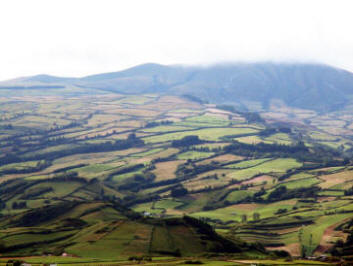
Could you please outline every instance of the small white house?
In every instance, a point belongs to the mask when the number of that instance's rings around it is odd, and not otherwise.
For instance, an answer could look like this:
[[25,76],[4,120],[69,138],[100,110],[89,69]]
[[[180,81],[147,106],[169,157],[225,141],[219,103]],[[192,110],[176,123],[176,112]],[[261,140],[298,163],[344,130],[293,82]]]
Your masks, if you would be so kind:
[[143,214],[144,217],[150,217],[151,215],[151,213],[146,211],[144,211]]

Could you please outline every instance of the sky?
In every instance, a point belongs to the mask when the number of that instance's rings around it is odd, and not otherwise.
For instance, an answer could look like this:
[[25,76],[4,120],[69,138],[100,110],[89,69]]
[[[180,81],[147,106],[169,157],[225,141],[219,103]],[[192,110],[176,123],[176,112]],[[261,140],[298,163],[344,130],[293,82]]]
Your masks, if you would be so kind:
[[22,0],[0,0],[0,80],[45,73],[60,76],[83,76],[96,73],[117,71],[140,64],[150,62],[165,64],[196,64],[207,65],[216,63],[246,61],[286,61],[324,63],[346,69],[353,72],[353,1],[333,0],[292,0],[245,0],[241,1],[233,0],[147,0],[111,0]]

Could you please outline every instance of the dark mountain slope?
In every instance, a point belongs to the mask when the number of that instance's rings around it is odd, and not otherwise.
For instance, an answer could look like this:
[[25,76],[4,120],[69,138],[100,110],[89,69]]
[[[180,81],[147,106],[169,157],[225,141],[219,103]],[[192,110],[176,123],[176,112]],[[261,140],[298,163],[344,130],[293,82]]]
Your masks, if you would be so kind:
[[324,65],[308,64],[289,64],[257,63],[255,64],[240,64],[218,65],[210,67],[197,67],[165,66],[153,64],[142,65],[121,72],[89,76],[79,80],[80,84],[97,88],[115,90],[127,93],[158,92],[177,94],[189,94],[217,103],[247,101],[257,101],[266,106],[271,99],[280,99],[290,106],[313,109],[320,111],[330,111],[344,105],[348,101],[347,96],[353,94],[353,73]]

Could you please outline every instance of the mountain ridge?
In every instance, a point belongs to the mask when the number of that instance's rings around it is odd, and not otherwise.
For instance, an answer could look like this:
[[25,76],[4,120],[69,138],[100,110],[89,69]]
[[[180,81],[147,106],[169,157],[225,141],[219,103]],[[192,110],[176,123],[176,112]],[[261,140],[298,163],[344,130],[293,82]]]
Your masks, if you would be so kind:
[[40,75],[9,81],[5,84],[31,83],[60,84],[68,84],[113,92],[132,94],[147,93],[158,93],[180,95],[188,94],[213,103],[233,103],[250,105],[246,102],[253,101],[260,103],[265,110],[273,99],[279,99],[289,106],[324,112],[337,110],[348,104],[353,95],[353,73],[345,70],[322,64],[296,63],[282,63],[260,62],[256,63],[218,64],[203,67],[201,66],[165,65],[150,63],[140,65],[120,71],[91,75],[79,78],[61,77],[46,75]]

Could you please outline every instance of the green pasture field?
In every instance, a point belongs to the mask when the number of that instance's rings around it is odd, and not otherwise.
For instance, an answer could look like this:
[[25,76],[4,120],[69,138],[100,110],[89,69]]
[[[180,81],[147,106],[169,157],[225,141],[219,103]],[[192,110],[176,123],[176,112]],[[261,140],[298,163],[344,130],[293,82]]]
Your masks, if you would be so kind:
[[251,191],[245,190],[237,190],[239,191],[234,191],[229,194],[226,199],[227,200],[231,202],[236,202],[240,200],[242,200],[249,196],[252,196],[253,193]]
[[268,140],[264,140],[258,136],[254,135],[256,136],[248,136],[236,138],[233,139],[235,140],[242,143],[249,144],[254,144],[263,143],[261,142],[266,143],[270,143],[272,142]]
[[290,177],[285,180],[286,181],[293,181],[295,180],[307,178],[314,177],[314,175],[306,172],[302,172],[295,174],[290,176]]
[[[343,158],[338,151],[333,161],[325,157],[325,162],[317,162],[309,157],[303,157],[301,153],[276,152],[276,156],[255,147],[254,152],[250,149],[228,150],[222,149],[236,141],[252,145],[260,143],[284,145],[294,147],[301,139],[316,158],[316,144],[329,155],[329,147],[347,152],[353,142],[340,134],[333,134],[335,127],[342,127],[341,122],[330,125],[334,119],[296,110],[296,117],[309,117],[318,128],[314,129],[294,123],[291,134],[276,133],[269,136],[259,133],[265,129],[277,127],[276,123],[258,122],[246,122],[246,116],[241,113],[230,113],[174,96],[122,95],[105,92],[101,95],[76,97],[59,97],[49,94],[41,98],[29,96],[13,103],[0,99],[0,198],[5,207],[1,210],[0,237],[17,244],[33,241],[45,241],[68,234],[73,231],[41,233],[30,234],[22,229],[8,227],[7,221],[27,212],[69,201],[84,202],[88,203],[70,210],[58,219],[58,223],[51,221],[37,226],[41,229],[53,228],[66,219],[79,224],[81,220],[89,225],[75,237],[75,243],[66,247],[68,240],[64,239],[59,243],[68,252],[84,258],[42,257],[27,258],[32,263],[56,262],[66,264],[124,264],[131,255],[151,253],[154,257],[161,251],[173,252],[176,246],[181,246],[185,254],[192,255],[203,250],[201,244],[190,245],[198,238],[194,231],[177,226],[173,229],[131,221],[112,207],[102,207],[102,202],[112,202],[118,206],[126,204],[136,212],[148,212],[154,215],[142,219],[176,218],[184,214],[207,219],[215,227],[230,232],[236,227],[241,237],[251,242],[257,240],[266,244],[284,243],[286,248],[298,243],[298,232],[301,227],[299,222],[308,221],[312,223],[303,225],[303,244],[311,254],[320,242],[329,246],[323,235],[329,226],[339,224],[349,218],[353,209],[353,198],[343,195],[353,184],[350,162],[343,165]],[[309,197],[298,194],[297,198],[272,202],[266,201],[269,194],[282,184],[290,190],[319,186],[322,190]],[[126,140],[131,133],[145,142],[121,150],[99,151],[99,145],[108,141]],[[198,136],[205,143],[174,148],[170,142],[191,135]],[[88,153],[65,154],[73,148],[95,143],[98,150]],[[200,259],[207,265],[226,265],[239,262],[219,261]],[[134,165],[141,165],[139,169],[110,176],[115,171]],[[187,189],[186,195],[171,197],[173,191],[183,187]],[[18,174],[1,174],[4,170],[26,170],[30,173]],[[279,234],[274,239],[260,234],[270,229]],[[266,191],[261,200],[254,196],[263,186]],[[1,162],[6,154],[15,155],[10,163]],[[167,121],[176,121],[166,124],[160,123],[153,127],[146,127],[147,123]],[[80,181],[71,180],[68,176],[77,171]],[[39,162],[48,165],[45,169],[33,170]],[[15,203],[24,202],[28,205],[22,209],[13,207]],[[173,259],[169,264],[183,265],[183,260]],[[269,261],[260,261],[271,266],[284,261]],[[133,178],[136,174],[149,176],[146,180]],[[46,154],[61,154],[51,160]],[[260,214],[260,220],[254,221],[254,213]],[[260,225],[267,229],[248,229]],[[122,185],[132,185],[133,189],[125,189]],[[242,215],[247,215],[247,222],[242,222]],[[30,248],[11,254],[20,254],[24,250],[34,252]],[[288,115],[288,109],[277,115]],[[61,181],[49,180],[63,176]],[[294,223],[286,227],[280,224]],[[37,252],[45,252],[42,246]],[[270,118],[274,113],[264,114]],[[53,190],[45,192],[46,187]],[[26,182],[20,185],[19,180]]]
[[75,147],[79,146],[78,145],[62,144],[63,145],[58,145],[42,149],[37,151],[25,153],[24,156],[25,157],[29,157],[35,155],[39,155],[47,153],[61,151],[69,149]]
[[260,214],[261,219],[272,217],[274,217],[276,212],[280,209],[286,209],[291,210],[294,205],[295,205],[295,201],[282,201],[282,202],[267,204],[269,205],[257,204],[252,203],[248,204],[232,205],[228,207],[222,208],[217,209],[212,211],[207,211],[192,213],[191,215],[199,218],[204,217],[212,219],[218,219],[224,222],[234,221],[237,222],[241,222],[242,216],[244,214],[248,216],[248,220],[253,220],[253,215],[255,212]]
[[266,141],[270,143],[282,144],[283,145],[288,145],[292,144],[292,141],[288,134],[282,133],[279,133],[272,135],[264,139]]
[[163,210],[164,209],[156,208],[152,208],[153,204],[152,202],[148,202],[150,203],[145,203],[139,204],[133,207],[133,210],[140,213],[145,212],[145,211],[150,213],[153,214],[161,214]]
[[38,163],[43,162],[45,161],[26,161],[28,162],[19,163],[15,163],[9,164],[2,166],[0,166],[0,172],[3,171],[14,169],[15,170],[23,170],[30,169],[36,167]]
[[132,96],[128,97],[125,97],[120,100],[116,101],[119,103],[122,103],[136,105],[141,105],[146,103],[152,100],[154,100],[150,98],[152,97],[140,96]]
[[195,135],[199,136],[200,139],[212,141],[216,141],[220,140],[221,137],[235,135],[252,134],[257,132],[257,130],[249,128],[208,128],[206,129],[194,130],[183,132],[172,133],[155,136],[148,137],[142,138],[148,143],[153,143],[170,141],[180,139],[186,136]]
[[78,172],[80,176],[87,178],[92,178],[98,175],[104,174],[104,172],[116,168],[115,166],[112,166],[108,164],[93,164],[91,165],[85,166],[80,168],[76,168],[72,170],[68,171]]
[[15,246],[19,244],[23,244],[43,242],[48,241],[48,239],[54,239],[63,237],[72,234],[72,232],[68,231],[65,231],[61,232],[56,232],[51,234],[45,233],[45,232],[41,234],[41,233],[34,234],[30,232],[20,234],[16,234],[2,237],[0,239],[9,243],[10,243]]
[[146,154],[140,153],[135,153],[128,157],[125,157],[126,159],[133,158],[133,159],[138,157],[141,158],[146,158],[152,159],[159,158],[163,158],[171,156],[179,152],[179,150],[175,148],[165,148],[167,149],[161,148],[156,148],[155,150],[153,149],[152,148],[153,152],[151,152],[148,150],[147,149]]
[[249,179],[250,178],[261,173],[263,174],[270,173],[283,173],[290,169],[300,168],[303,165],[294,159],[288,158],[279,158],[281,159],[277,159],[265,162],[259,165],[248,168],[243,169],[234,171],[227,175],[229,178],[233,178],[239,180]]
[[163,148],[154,148],[156,149],[151,149],[144,152],[138,153],[134,153],[136,154],[131,155],[131,157],[143,157],[155,154],[160,152],[164,150]]
[[112,181],[116,182],[120,182],[128,178],[132,177],[137,174],[142,174],[142,171],[140,170],[136,170],[138,171],[129,172],[127,173],[114,175],[112,178]]
[[333,191],[327,190],[329,191],[320,191],[318,194],[321,196],[331,196],[336,197],[343,196],[344,194],[344,192],[342,191]]
[[[253,259],[228,259],[224,258],[219,260],[202,258],[197,257],[177,258],[165,256],[166,257],[154,256],[152,258],[152,262],[144,261],[144,265],[156,265],[160,266],[171,265],[181,265],[186,266],[191,264],[185,264],[186,260],[201,261],[202,265],[213,266],[224,266],[251,265],[255,264],[266,265],[330,265],[324,262],[305,260],[300,260],[286,261],[282,259],[258,259],[259,254],[253,253],[255,254],[247,254],[247,257],[256,257]],[[92,266],[98,264],[103,266],[106,265],[136,265],[140,263],[136,262],[132,262],[125,259],[108,259],[86,258],[55,256],[45,256],[19,257],[13,259],[23,260],[27,263],[34,265],[51,264],[61,264],[69,266],[84,265]],[[5,266],[7,261],[6,259],[0,260],[0,264]]]
[[150,128],[148,128],[141,130],[142,132],[153,133],[162,133],[178,131],[186,131],[192,129],[189,127],[178,126],[172,125],[161,125],[163,126],[158,126]]
[[194,160],[207,158],[212,156],[215,154],[212,152],[201,152],[193,151],[189,151],[177,155],[177,158],[181,160],[187,160],[189,159]]
[[263,159],[246,160],[243,161],[235,164],[226,165],[227,168],[232,168],[236,169],[238,168],[240,169],[245,168],[249,168],[254,166],[259,165],[267,161],[271,160],[271,158],[261,158]]
[[202,125],[212,125],[225,126],[229,125],[229,121],[227,117],[225,116],[220,117],[220,116],[215,115],[207,113],[206,114],[199,116],[190,117],[186,119],[185,118],[185,122],[189,122]]
[[286,182],[282,182],[278,185],[283,185],[287,187],[287,189],[292,189],[304,187],[310,187],[319,183],[321,181],[316,178],[310,177],[308,178],[304,178],[291,181]]
[[319,243],[326,228],[330,226],[340,222],[347,218],[351,217],[351,213],[348,213],[344,214],[336,214],[327,216],[323,216],[317,219],[316,223],[315,224],[304,227],[303,232],[303,239],[302,243],[306,249],[308,253],[308,254],[312,254]]

